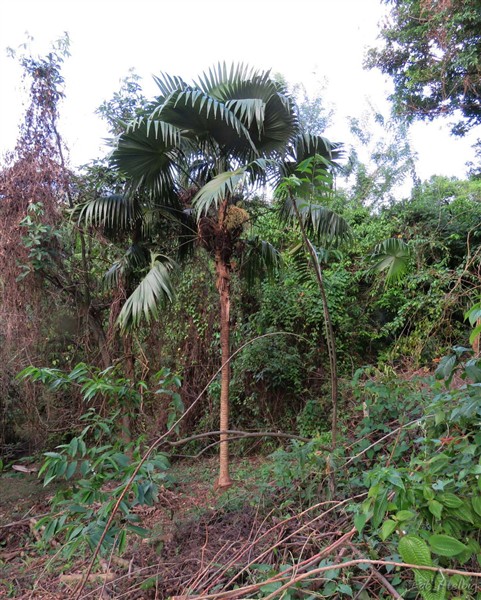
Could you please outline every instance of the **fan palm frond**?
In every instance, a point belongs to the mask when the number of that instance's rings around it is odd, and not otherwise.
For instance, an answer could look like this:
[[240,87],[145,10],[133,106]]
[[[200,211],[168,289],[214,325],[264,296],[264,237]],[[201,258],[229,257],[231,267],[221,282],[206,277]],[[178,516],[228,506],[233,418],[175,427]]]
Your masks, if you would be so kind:
[[136,197],[132,195],[128,194],[126,195],[111,195],[92,199],[75,207],[73,214],[79,224],[97,227],[102,227],[116,231],[130,231],[138,220],[142,218],[142,209]]
[[126,132],[119,137],[117,145],[110,157],[110,162],[113,168],[127,176],[131,187],[135,190],[143,190],[162,200],[164,204],[177,205],[176,183],[178,168],[182,164],[183,148],[187,143],[180,134],[178,129],[160,121],[141,119],[132,123]]
[[174,294],[170,276],[170,272],[175,264],[169,259],[152,253],[150,269],[134,291],[129,297],[125,303],[116,322],[120,327],[122,333],[137,327],[144,321],[148,324],[159,316],[159,307],[168,301],[172,301]]
[[225,198],[232,195],[237,187],[246,179],[246,168],[240,168],[234,171],[229,171],[221,173],[206,183],[193,198],[192,203],[199,219],[202,215],[206,215],[213,208],[217,209]]
[[162,72],[159,76],[154,76],[153,78],[158,87],[161,92],[163,100],[171,94],[176,91],[184,89],[188,87],[187,83],[179,76],[172,76],[166,73]]
[[386,273],[386,283],[398,281],[407,271],[409,267],[409,260],[411,256],[411,252],[409,246],[402,239],[396,238],[389,238],[378,244],[374,249],[371,259],[373,263],[371,270],[373,271]]
[[293,102],[281,85],[272,79],[269,71],[260,71],[252,69],[245,65],[232,65],[229,70],[224,62],[209,70],[201,80],[198,85],[208,94],[222,103],[245,125],[254,144],[256,152],[263,156],[283,151],[287,143],[294,141],[298,126],[297,116],[293,108]]
[[232,110],[231,110],[222,102],[198,88],[189,86],[181,90],[177,90],[168,96],[165,101],[154,109],[150,117],[152,121],[159,120],[168,122],[182,130],[185,137],[194,140],[201,140],[208,137],[214,140],[220,145],[235,145],[242,148],[249,148],[255,153],[256,149],[251,139],[248,129]]
[[254,236],[244,240],[244,246],[240,268],[240,273],[245,279],[248,285],[251,286],[257,281],[262,279],[267,276],[271,276],[277,272],[281,265],[282,260],[279,252],[273,245],[257,236]]
[[248,80],[258,74],[258,71],[244,63],[232,63],[229,70],[225,62],[220,62],[215,66],[210,67],[208,71],[203,73],[199,78],[197,83],[198,87],[208,94],[218,98],[219,100],[226,101],[225,92],[226,88],[239,81]]
[[280,207],[280,219],[286,223],[295,224],[298,218],[294,205],[295,202],[302,225],[305,229],[307,234],[318,242],[322,242],[329,245],[337,244],[348,241],[351,236],[349,225],[345,219],[329,208],[318,204],[312,204],[300,199],[295,199],[288,197]]

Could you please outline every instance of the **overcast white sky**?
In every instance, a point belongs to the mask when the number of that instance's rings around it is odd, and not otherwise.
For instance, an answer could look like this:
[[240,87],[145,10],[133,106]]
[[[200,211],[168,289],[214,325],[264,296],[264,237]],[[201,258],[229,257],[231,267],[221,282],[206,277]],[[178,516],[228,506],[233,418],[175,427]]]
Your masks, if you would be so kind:
[[[105,135],[104,126],[94,113],[96,108],[119,88],[119,81],[132,68],[141,75],[147,97],[156,93],[151,76],[163,71],[190,79],[218,61],[244,61],[255,67],[272,69],[283,74],[290,83],[301,82],[310,90],[315,90],[323,79],[327,79],[326,102],[336,108],[336,120],[327,135],[335,141],[348,141],[346,117],[360,115],[366,107],[367,98],[386,113],[390,82],[379,73],[362,71],[362,63],[365,49],[374,44],[385,8],[379,0],[242,0],[233,3],[221,0],[0,0],[0,69],[2,92],[0,96],[0,153],[13,148],[23,107],[21,73],[14,60],[7,57],[5,47],[17,47],[26,40],[25,31],[34,37],[33,51],[44,54],[51,43],[66,31],[70,34],[72,55],[65,64],[63,72],[66,79],[66,99],[61,108],[61,133],[69,147],[73,165],[80,165],[102,154],[102,139]],[[417,124],[412,133],[413,145],[419,156],[418,173],[423,180],[434,174],[464,176],[466,162],[473,157],[469,142],[451,139],[446,123],[437,122],[429,125]]]

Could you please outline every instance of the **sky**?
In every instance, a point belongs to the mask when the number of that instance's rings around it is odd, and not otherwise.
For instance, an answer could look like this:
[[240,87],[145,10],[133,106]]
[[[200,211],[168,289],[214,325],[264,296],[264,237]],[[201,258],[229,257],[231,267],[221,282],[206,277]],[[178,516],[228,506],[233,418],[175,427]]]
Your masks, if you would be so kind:
[[[14,59],[7,57],[6,47],[18,48],[27,38],[27,33],[34,38],[30,48],[34,54],[45,54],[52,42],[68,32],[71,42],[71,57],[64,62],[63,72],[66,83],[66,98],[61,106],[60,132],[70,151],[71,165],[76,167],[105,154],[104,140],[107,135],[105,126],[94,111],[119,88],[120,80],[132,69],[142,77],[142,86],[147,97],[154,96],[156,89],[151,76],[163,72],[180,75],[188,81],[219,61],[234,62],[243,61],[255,67],[281,73],[290,84],[302,83],[311,94],[322,88],[326,104],[334,108],[335,117],[326,135],[333,141],[350,142],[347,117],[363,115],[369,101],[386,115],[390,112],[387,100],[391,87],[391,82],[379,72],[362,70],[362,62],[367,48],[374,45],[387,7],[378,0],[244,0],[233,2],[218,0],[2,0],[0,4],[0,155],[14,147],[25,104],[20,69]],[[412,145],[418,156],[417,172],[422,180],[434,174],[464,177],[465,163],[472,158],[471,139],[458,140],[450,137],[448,123],[437,121],[430,124],[416,124],[411,131]]]

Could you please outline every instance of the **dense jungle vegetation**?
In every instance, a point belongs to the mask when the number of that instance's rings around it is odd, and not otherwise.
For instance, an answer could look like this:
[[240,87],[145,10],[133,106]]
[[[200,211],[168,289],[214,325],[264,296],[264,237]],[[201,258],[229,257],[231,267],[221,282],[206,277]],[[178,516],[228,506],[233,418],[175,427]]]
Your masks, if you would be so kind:
[[[301,86],[290,87],[281,76],[240,65],[217,64],[192,83],[170,75],[158,76],[158,97],[145,99],[139,79],[132,72],[98,111],[110,126],[112,153],[74,173],[57,124],[63,93],[62,65],[68,58],[68,37],[58,41],[46,57],[19,55],[30,100],[15,148],[0,166],[0,595],[15,598],[266,598],[420,598],[424,599],[481,598],[481,366],[479,362],[481,247],[481,180],[473,158],[470,176],[464,180],[439,175],[419,181],[406,118],[431,118],[450,111],[458,120],[454,133],[461,134],[479,123],[479,36],[473,4],[463,0],[442,3],[393,0],[391,21],[382,32],[386,46],[370,53],[369,63],[395,78],[394,107],[411,111],[397,120],[374,112],[350,123],[357,145],[351,149],[321,136],[330,118],[320,98],[309,98]],[[428,64],[433,43],[444,56],[434,75]],[[437,80],[453,82],[449,98]],[[469,85],[461,86],[463,66],[469,70]],[[450,43],[452,32],[466,37]]]

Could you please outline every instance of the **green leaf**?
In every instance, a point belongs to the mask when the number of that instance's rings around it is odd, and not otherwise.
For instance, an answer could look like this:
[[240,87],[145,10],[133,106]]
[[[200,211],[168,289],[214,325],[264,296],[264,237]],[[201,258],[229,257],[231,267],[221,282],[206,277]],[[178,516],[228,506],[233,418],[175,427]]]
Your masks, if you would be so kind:
[[447,492],[438,495],[437,498],[443,505],[449,508],[457,508],[463,506],[463,500],[454,494],[449,492]]
[[259,590],[263,592],[265,594],[270,594],[277,591],[282,585],[282,582],[271,582],[260,587]]
[[466,375],[476,383],[481,383],[481,369],[479,366],[480,361],[477,359],[469,359],[465,365],[465,369]]
[[159,261],[157,256],[153,255],[151,268],[135,290],[129,297],[125,303],[119,316],[117,322],[124,334],[129,328],[134,328],[139,326],[144,318],[148,325],[152,319],[157,319],[159,315],[159,305],[173,299],[174,294],[169,272],[172,267],[172,261],[165,263]]
[[142,537],[146,537],[149,533],[149,530],[139,526],[133,525],[129,523],[127,526],[128,529]]
[[373,512],[372,523],[374,528],[377,528],[381,523],[386,513],[388,501],[388,490],[386,489],[377,497],[373,508]]
[[457,590],[462,593],[468,591],[471,586],[471,581],[469,577],[463,576],[459,574],[455,574],[449,578],[449,588],[452,590]]
[[402,510],[397,512],[395,516],[396,520],[401,522],[413,519],[415,517],[415,513],[412,512],[407,510]]
[[337,585],[337,590],[344,596],[354,597],[353,596],[353,592],[351,586],[350,586],[346,584],[341,583]]
[[457,358],[456,354],[454,354],[443,357],[439,363],[435,371],[435,375],[436,379],[443,379],[449,382],[454,374],[454,369],[457,363]]
[[439,502],[435,500],[432,500],[428,501],[428,508],[431,514],[435,516],[438,519],[440,519],[442,514],[443,509],[443,505]]
[[383,542],[384,541],[394,532],[398,525],[398,523],[397,522],[390,519],[389,519],[385,521],[384,522],[381,529],[381,534],[380,536]]
[[470,325],[474,325],[480,318],[481,320],[481,302],[478,302],[467,311],[466,312],[464,316],[465,320],[469,318]]
[[453,508],[449,510],[449,514],[455,517],[460,520],[471,524],[472,526],[474,523],[474,516],[471,509],[471,506],[464,502],[460,507]]
[[481,516],[481,496],[473,496],[471,500],[471,502],[474,512],[479,516]]
[[463,543],[448,535],[439,534],[430,536],[428,541],[431,548],[434,553],[442,556],[451,557],[455,556],[468,549]]
[[364,528],[366,523],[370,517],[372,515],[370,515],[366,513],[358,513],[354,518],[354,524],[359,534],[360,533],[361,533]]
[[75,472],[77,467],[78,461],[74,461],[70,463],[66,471],[65,475],[65,479],[68,480],[73,476]]
[[402,278],[407,271],[411,254],[408,246],[403,240],[396,238],[390,238],[377,245],[374,251],[371,259],[374,264],[371,270],[379,272],[386,271],[386,283],[396,281]]
[[77,437],[73,437],[68,447],[68,452],[69,454],[72,458],[76,456],[78,448],[79,441]]
[[401,538],[399,542],[398,549],[400,555],[405,563],[413,564],[423,566],[432,566],[431,554],[430,550],[425,541],[418,537],[413,535],[406,535]]
[[481,324],[479,325],[477,325],[473,330],[469,338],[469,340],[470,344],[474,344],[475,340],[480,336],[481,332]]
[[218,209],[223,200],[233,195],[237,187],[242,184],[246,177],[246,168],[240,168],[234,171],[227,171],[220,174],[213,178],[201,188],[194,198],[192,202],[196,209],[197,214],[199,219],[203,215],[207,214],[211,209]]

